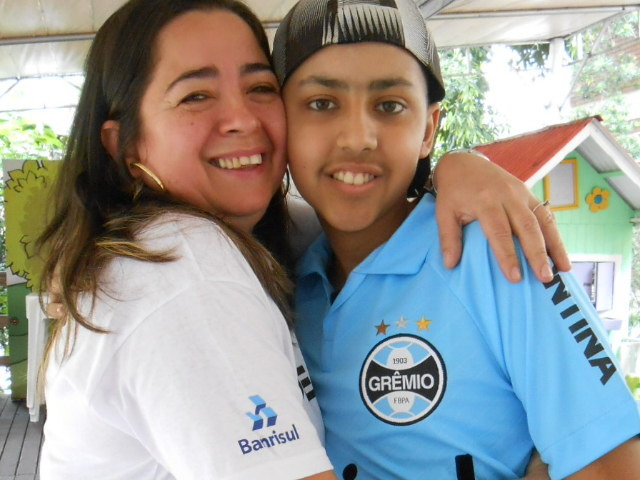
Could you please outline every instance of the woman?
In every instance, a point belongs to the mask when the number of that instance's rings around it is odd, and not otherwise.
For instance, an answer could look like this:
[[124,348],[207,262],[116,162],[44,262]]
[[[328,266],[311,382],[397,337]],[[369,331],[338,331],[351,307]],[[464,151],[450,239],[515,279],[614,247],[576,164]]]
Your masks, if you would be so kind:
[[[98,33],[87,62],[87,73],[58,190],[56,215],[43,237],[51,247],[47,270],[49,280],[56,270],[65,304],[74,320],[56,325],[46,375],[48,414],[41,467],[42,479],[255,478],[258,471],[267,478],[299,478],[331,470],[320,440],[321,429],[316,403],[300,396],[297,368],[303,368],[283,317],[288,317],[288,278],[266,249],[250,236],[276,231],[283,207],[282,180],[285,169],[284,116],[261,27],[247,8],[233,1],[132,1],[112,16]],[[265,242],[275,250],[285,240],[264,234]],[[237,49],[229,53],[226,41]]]
[[41,466],[42,479],[71,479],[334,478],[322,444],[322,430],[316,401],[302,359],[287,326],[290,285],[284,269],[277,263],[289,264],[282,178],[285,171],[284,114],[277,83],[270,67],[267,40],[258,20],[243,4],[229,0],[132,0],[115,13],[98,32],[87,61],[87,73],[57,190],[55,215],[41,239],[48,252],[44,289],[56,275],[68,317],[55,324],[45,366],[48,414]]

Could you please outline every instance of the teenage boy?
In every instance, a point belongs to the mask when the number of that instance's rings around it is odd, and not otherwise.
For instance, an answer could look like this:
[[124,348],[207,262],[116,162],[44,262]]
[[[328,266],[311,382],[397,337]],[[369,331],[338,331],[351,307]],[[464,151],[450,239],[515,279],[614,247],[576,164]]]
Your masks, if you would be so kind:
[[[444,91],[436,48],[412,0],[301,0],[280,25],[274,44],[274,63],[283,91],[288,118],[290,168],[298,189],[317,212],[325,232],[300,263],[297,287],[297,331],[326,423],[326,447],[337,473],[347,479],[433,479],[472,478],[491,479],[522,477],[535,447],[549,466],[552,478],[636,479],[640,470],[640,419],[636,405],[616,367],[599,318],[571,275],[558,274],[547,284],[538,283],[529,268],[520,284],[506,282],[477,223],[466,227],[462,263],[454,270],[445,269],[439,247],[433,197],[427,195],[410,203],[405,196],[420,163],[426,162],[436,133]],[[425,224],[432,242],[424,242]]]

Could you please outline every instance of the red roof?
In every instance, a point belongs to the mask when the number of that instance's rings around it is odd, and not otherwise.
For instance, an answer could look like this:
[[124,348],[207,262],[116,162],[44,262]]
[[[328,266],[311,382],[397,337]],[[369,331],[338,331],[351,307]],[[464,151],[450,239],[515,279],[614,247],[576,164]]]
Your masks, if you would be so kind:
[[518,136],[488,144],[475,147],[475,149],[489,157],[495,163],[504,168],[522,181],[526,181],[530,178],[557,154],[560,150],[593,121],[601,121],[600,117],[590,117],[568,123],[549,127],[539,131]]

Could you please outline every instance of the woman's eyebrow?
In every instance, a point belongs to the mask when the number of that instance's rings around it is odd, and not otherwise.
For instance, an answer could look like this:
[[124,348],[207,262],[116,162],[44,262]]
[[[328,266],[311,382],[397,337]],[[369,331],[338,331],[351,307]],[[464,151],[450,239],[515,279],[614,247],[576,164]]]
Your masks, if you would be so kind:
[[[186,80],[197,79],[216,79],[219,75],[219,70],[215,67],[208,66],[184,72],[171,82],[166,90],[168,92],[178,84]],[[245,75],[267,71],[270,72],[274,71],[268,63],[258,62],[253,63],[249,63],[242,66],[241,71],[241,75]]]
[[205,67],[201,68],[187,71],[178,76],[176,79],[171,82],[166,90],[167,93],[172,89],[178,84],[186,80],[197,79],[202,79],[207,78],[212,79],[217,77],[219,73],[217,69],[213,67]]
[[273,73],[272,67],[268,63],[258,62],[253,63],[249,63],[244,65],[241,70],[241,74],[247,74],[258,73],[266,71]]

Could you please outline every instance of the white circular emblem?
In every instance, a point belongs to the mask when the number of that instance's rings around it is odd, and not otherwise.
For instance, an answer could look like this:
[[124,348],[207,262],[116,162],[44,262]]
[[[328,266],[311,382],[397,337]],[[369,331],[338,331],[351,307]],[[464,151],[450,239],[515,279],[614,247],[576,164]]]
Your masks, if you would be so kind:
[[446,386],[446,370],[441,356],[434,346],[419,336],[400,334],[384,339],[373,348],[366,359],[360,374],[360,391],[362,399],[371,413],[382,421],[395,425],[410,425],[424,419],[436,409],[444,394]]

